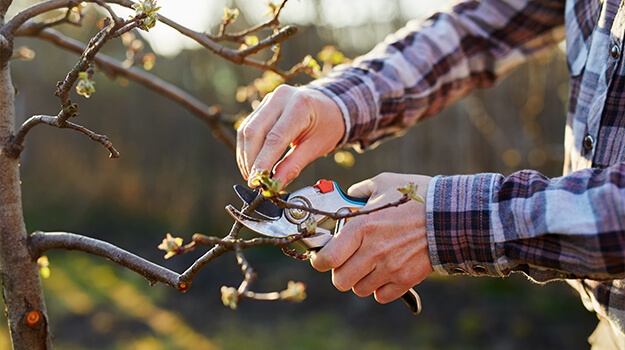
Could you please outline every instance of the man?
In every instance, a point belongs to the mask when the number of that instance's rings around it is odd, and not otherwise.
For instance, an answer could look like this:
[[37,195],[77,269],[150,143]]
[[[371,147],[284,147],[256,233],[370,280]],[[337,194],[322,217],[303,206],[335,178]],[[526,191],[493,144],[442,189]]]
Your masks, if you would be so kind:
[[[596,311],[601,323],[590,339],[594,349],[625,348],[625,68],[622,63],[623,38],[625,33],[625,4],[618,0],[485,0],[461,2],[448,13],[437,14],[423,23],[411,23],[351,65],[338,67],[328,76],[301,88],[282,86],[266,98],[238,129],[237,161],[244,177],[249,180],[263,169],[274,169],[274,176],[288,182],[315,159],[347,145],[366,148],[437,112],[477,87],[489,86],[517,65],[551,47],[566,35],[567,57],[571,78],[570,101],[567,119],[564,176],[550,179],[528,169],[507,177],[497,174],[428,177],[416,175],[384,174],[350,187],[349,195],[371,198],[367,205],[373,207],[398,198],[397,188],[414,181],[427,204],[412,203],[351,220],[311,261],[318,271],[333,270],[333,284],[341,291],[353,290],[359,297],[373,294],[381,304],[396,299],[431,273],[503,276],[518,270],[540,282],[564,278],[578,290],[586,307]],[[289,145],[289,154],[279,160]]]

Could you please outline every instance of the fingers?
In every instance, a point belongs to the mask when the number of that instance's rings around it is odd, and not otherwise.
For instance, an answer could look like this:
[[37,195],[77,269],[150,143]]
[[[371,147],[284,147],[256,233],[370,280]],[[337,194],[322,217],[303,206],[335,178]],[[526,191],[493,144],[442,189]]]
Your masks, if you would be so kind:
[[339,107],[331,98],[316,90],[294,88],[284,85],[277,88],[272,94],[267,96],[260,105],[243,123],[237,132],[237,161],[243,176],[249,182],[254,175],[263,170],[272,170],[290,145],[293,150],[285,157],[285,161],[275,169],[274,177],[282,179],[284,184],[296,177],[303,168],[315,159],[332,151],[344,135],[345,127]]
[[[352,230],[351,227],[356,219],[353,219],[346,223],[339,233],[338,233],[329,241],[327,245],[311,257],[311,263],[314,268],[322,272],[337,268],[345,263],[358,249],[361,245],[362,241],[362,232],[357,230]],[[347,288],[347,289],[351,289],[351,285]],[[366,273],[361,276],[362,278]]]
[[254,161],[264,142],[264,137],[274,125],[282,113],[282,108],[283,104],[279,101],[281,98],[272,93],[264,98],[259,107],[255,110],[242,122],[237,131],[237,146],[236,157],[239,168],[244,178],[249,180],[252,166]]
[[332,283],[337,289],[343,292],[353,290],[359,296],[366,296],[372,293],[375,288],[369,290],[369,288],[356,291],[355,287],[359,282],[363,280],[375,270],[375,266],[351,264],[350,262],[332,270]]
[[[298,88],[282,85],[271,94],[267,95],[259,107],[242,123],[237,132],[237,162],[243,177],[249,181],[258,172],[265,170],[275,170],[274,177],[282,179],[284,184],[296,177],[304,167],[315,159],[332,151],[344,136],[345,126],[341,111],[336,103],[322,92],[312,89]],[[280,164],[276,164],[290,145],[291,150]]]
[[374,292],[374,296],[377,302],[384,304],[388,303],[397,299],[401,297],[410,287],[407,288],[394,283],[388,283],[379,288]]
[[348,195],[356,197],[367,198],[372,197],[376,188],[375,183],[370,178],[361,182],[355,184],[348,188]]
[[319,145],[313,140],[306,140],[300,144],[294,145],[289,152],[274,168],[274,177],[277,178],[282,179],[285,185],[297,177],[306,165],[308,165],[318,157]]
[[[282,113],[283,117],[278,118],[270,130],[264,133],[265,137],[260,150],[255,154],[254,150],[246,151],[249,157],[254,157],[249,176],[252,177],[258,172],[265,170],[271,170],[292,143],[297,148],[297,142],[303,137],[313,124],[308,116],[308,111],[302,104],[288,104]],[[305,158],[311,159],[304,163],[301,159],[296,163],[300,168],[293,172],[298,174],[302,168],[317,157],[311,155]],[[291,180],[274,174],[274,177],[282,179],[284,184]],[[293,151],[289,155],[289,157],[294,157]],[[294,155],[298,155],[303,152],[299,151]]]

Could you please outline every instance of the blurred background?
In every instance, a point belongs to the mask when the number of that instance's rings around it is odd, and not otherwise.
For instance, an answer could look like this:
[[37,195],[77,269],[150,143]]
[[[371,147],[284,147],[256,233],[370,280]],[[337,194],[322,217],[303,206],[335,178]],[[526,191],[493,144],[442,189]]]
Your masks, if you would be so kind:
[[[290,279],[306,283],[308,298],[300,304],[243,301],[235,312],[221,304],[220,286],[239,286],[242,276],[233,254],[227,254],[210,263],[195,279],[192,287],[185,295],[159,283],[151,288],[143,278],[102,259],[75,252],[48,252],[52,275],[43,281],[51,325],[57,349],[420,349],[588,349],[587,340],[597,321],[593,314],[585,310],[575,292],[562,281],[539,285],[518,274],[504,279],[432,276],[415,288],[424,302],[422,315],[413,316],[401,301],[379,306],[372,297],[362,298],[333,289],[330,273],[318,273],[307,263],[286,256],[276,247],[248,250],[246,254],[260,276],[253,291],[283,290]],[[78,133],[41,126],[31,131],[21,163],[27,231],[69,231],[103,239],[181,273],[206,250],[201,250],[166,260],[156,247],[167,233],[189,239],[195,233],[225,236],[233,222],[223,209],[228,204],[241,205],[231,186],[243,183],[232,152],[212,138],[210,128],[177,105],[136,84],[119,79],[111,80],[99,73],[95,75],[96,93],[88,100],[74,95],[81,108],[78,122],[109,137],[121,153],[119,160],[108,159],[106,150]],[[294,190],[324,178],[336,180],[343,188],[384,171],[431,175],[494,172],[506,174],[528,167],[551,177],[561,174],[568,73],[561,47],[552,52],[519,68],[494,87],[476,92],[410,130],[404,137],[393,139],[362,155],[347,151],[323,158],[310,165],[287,189]],[[308,54],[316,55],[325,45],[334,45],[350,58],[364,53],[411,18],[423,19],[438,8],[449,6],[450,1],[369,0],[365,1],[289,0],[281,20],[301,27],[297,35],[283,44],[284,60],[280,67],[287,69]],[[146,51],[158,53],[152,73],[181,87],[208,104],[219,104],[229,114],[249,113],[251,104],[235,100],[237,88],[252,83],[262,72],[223,61],[158,25],[146,37]],[[19,92],[17,99],[18,124],[34,114],[56,114],[59,108],[54,86],[76,62],[77,57],[35,39],[19,39],[17,46],[25,45],[37,52],[32,62],[14,61],[11,70]],[[242,10],[233,30],[265,20],[266,0],[210,1],[159,0],[163,14],[195,29],[216,32],[225,6]],[[86,42],[100,17],[94,13],[83,31],[67,26],[59,29]],[[126,50],[120,41],[110,43],[105,52],[124,61]],[[0,321],[0,349],[10,346],[5,319]],[[13,13],[32,1],[14,1]],[[292,83],[301,84],[311,80],[302,76]]]

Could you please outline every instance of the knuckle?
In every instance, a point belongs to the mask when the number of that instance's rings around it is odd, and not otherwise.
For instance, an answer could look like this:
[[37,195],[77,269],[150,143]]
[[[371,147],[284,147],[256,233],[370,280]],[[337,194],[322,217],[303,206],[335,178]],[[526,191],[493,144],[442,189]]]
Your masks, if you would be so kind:
[[293,91],[294,87],[293,87],[289,85],[284,84],[280,85],[272,92],[271,93],[272,96],[274,96],[278,97],[283,96],[287,94],[291,94]]
[[255,135],[256,128],[255,128],[249,124],[246,124],[238,129],[237,131],[237,135],[238,137],[243,139],[244,140],[248,140],[252,139]]
[[366,237],[371,234],[373,234],[376,230],[377,224],[375,219],[375,215],[371,214],[372,215],[364,215],[359,218],[359,220],[352,220],[356,222],[353,227],[354,231],[358,233],[362,237]]
[[267,134],[265,138],[265,144],[269,147],[273,147],[279,144],[280,144],[283,139],[283,136],[281,132],[274,129],[271,129]]
[[394,300],[393,298],[383,293],[377,293],[375,296],[376,301],[381,304],[386,304]]
[[325,259],[325,266],[326,266],[330,269],[336,268],[339,267],[339,259],[337,255],[333,253],[329,253],[324,255]]
[[386,255],[386,251],[382,249],[377,249],[373,251],[372,250],[370,257],[371,261],[375,262],[377,266],[378,265],[386,267],[386,271],[390,273],[394,272],[394,267],[389,268],[383,264],[381,263],[385,261]]
[[353,293],[360,297],[366,297],[370,295],[371,293],[371,291],[364,287],[359,284],[356,284],[352,289]]
[[313,105],[314,104],[313,100],[314,100],[312,96],[308,93],[307,92],[304,92],[297,94],[296,100],[298,105],[302,105],[302,107],[307,108]]
[[400,263],[396,263],[392,264],[387,264],[387,271],[389,276],[390,276],[393,283],[403,288],[408,289],[412,287],[415,283],[413,281],[413,277],[410,270]]
[[348,291],[352,288],[351,287],[344,279],[339,276],[335,274],[334,276],[333,274],[333,284],[339,291],[344,292]]
[[411,288],[413,284],[411,280],[411,276],[409,275],[405,269],[403,269],[399,268],[397,272],[396,284],[397,284],[407,289]]
[[384,172],[382,173],[381,173],[376,176],[375,175],[374,181],[379,182],[385,182],[388,178],[392,176],[392,173],[388,172]]

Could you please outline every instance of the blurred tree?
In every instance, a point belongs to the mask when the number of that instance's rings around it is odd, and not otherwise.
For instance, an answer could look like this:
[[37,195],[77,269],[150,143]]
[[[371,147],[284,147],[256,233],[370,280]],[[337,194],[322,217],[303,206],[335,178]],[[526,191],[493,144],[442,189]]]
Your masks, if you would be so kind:
[[[174,101],[209,125],[215,137],[232,150],[235,146],[231,125],[236,121],[236,116],[225,115],[219,106],[209,106],[185,91],[149,73],[154,66],[156,55],[144,51],[144,44],[132,33],[137,30],[148,31],[160,22],[174,29],[227,61],[264,70],[264,75],[239,93],[241,101],[255,101],[284,81],[288,81],[302,72],[315,76],[320,75],[320,67],[310,55],[286,70],[277,67],[282,58],[281,43],[298,32],[296,26],[280,26],[279,16],[287,1],[269,5],[267,21],[233,33],[229,29],[239,16],[239,9],[225,8],[219,32],[215,35],[197,32],[158,14],[159,6],[155,0],[142,0],[136,3],[129,0],[48,0],[27,6],[10,19],[4,18],[13,0],[0,0],[0,266],[2,271],[3,293],[12,341],[14,349],[46,349],[52,347],[52,340],[39,276],[49,276],[48,259],[42,254],[49,249],[77,250],[105,257],[144,276],[152,285],[160,281],[184,293],[190,286],[192,279],[203,266],[227,251],[235,251],[245,277],[242,287],[222,289],[224,304],[234,308],[240,298],[298,300],[304,295],[302,285],[294,283],[280,293],[253,293],[249,288],[256,275],[241,252],[245,248],[267,244],[285,247],[300,238],[256,240],[252,243],[237,238],[241,226],[236,223],[225,239],[195,235],[193,242],[183,246],[182,239],[168,235],[159,247],[167,252],[166,258],[205,245],[213,247],[181,275],[103,241],[67,232],[37,232],[27,235],[22,206],[19,160],[27,136],[35,126],[44,125],[73,130],[100,144],[108,150],[111,158],[118,158],[120,153],[108,137],[97,133],[74,121],[79,114],[79,106],[71,99],[72,91],[89,99],[96,91],[95,68],[110,77],[135,81]],[[60,111],[54,115],[36,115],[29,118],[16,130],[15,98],[17,89],[10,74],[11,60],[30,60],[35,56],[32,50],[14,45],[16,37],[32,37],[48,41],[60,48],[80,55],[79,60],[58,85],[55,94],[60,100]],[[127,51],[125,60],[118,60],[101,52],[105,45],[120,37]],[[81,39],[90,38],[87,45],[54,29],[62,24],[84,28]],[[118,15],[111,4],[134,10],[133,15],[126,19]],[[220,78],[224,86],[229,80],[228,76]],[[254,210],[252,204],[246,210]]]

